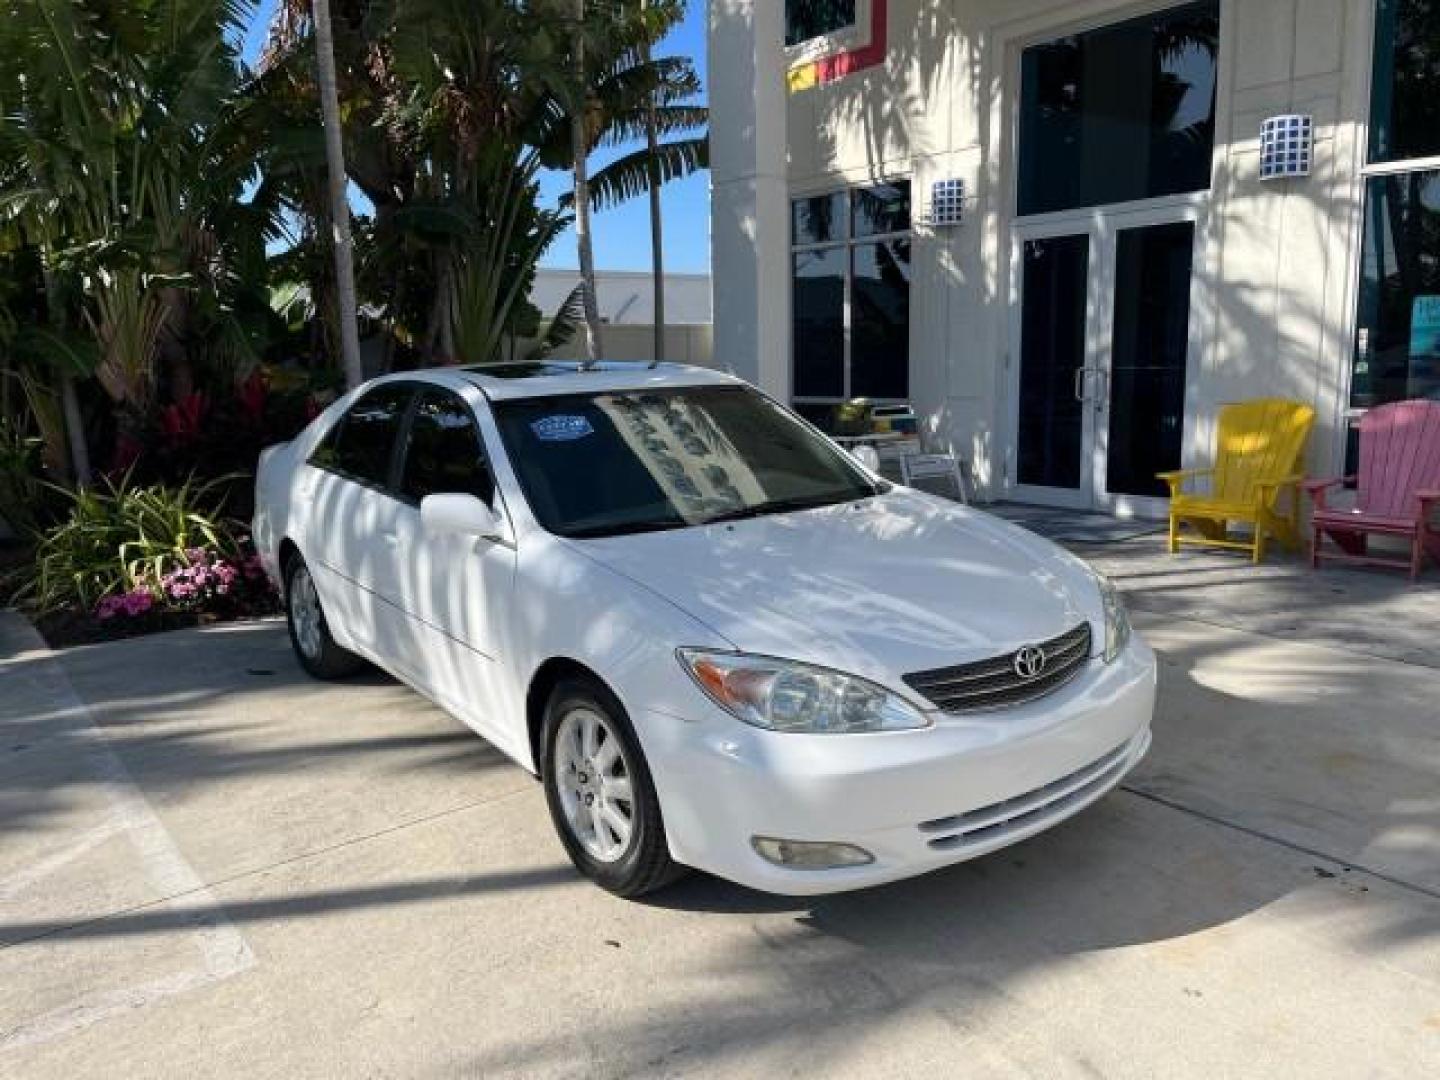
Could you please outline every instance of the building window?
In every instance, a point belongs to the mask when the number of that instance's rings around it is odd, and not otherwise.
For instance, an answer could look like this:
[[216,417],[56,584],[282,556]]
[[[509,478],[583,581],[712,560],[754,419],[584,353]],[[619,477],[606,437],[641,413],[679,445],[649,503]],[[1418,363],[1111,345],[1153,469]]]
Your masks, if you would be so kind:
[[798,199],[792,201],[793,397],[798,410],[824,427],[838,403],[857,397],[900,402],[909,396],[909,315],[911,264],[911,198],[909,181],[904,180]]
[[856,0],[785,0],[785,15],[786,45],[792,46],[842,30],[853,28],[856,23]]
[[1370,162],[1378,163],[1440,155],[1440,49],[1435,46],[1440,30],[1440,0],[1378,0],[1371,110]]
[[1366,169],[1363,250],[1350,404],[1357,409],[1415,397],[1440,397],[1440,0],[1378,0],[1371,111],[1370,162]]
[[1219,43],[1219,0],[1205,0],[1028,48],[1023,52],[1019,154],[1019,213],[1036,214],[1208,190],[1211,182]]

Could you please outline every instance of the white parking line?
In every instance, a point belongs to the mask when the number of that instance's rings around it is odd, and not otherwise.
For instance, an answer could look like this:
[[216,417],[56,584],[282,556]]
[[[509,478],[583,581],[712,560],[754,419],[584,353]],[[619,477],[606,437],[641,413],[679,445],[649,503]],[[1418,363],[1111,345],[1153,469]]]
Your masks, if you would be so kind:
[[128,986],[87,994],[0,1031],[0,1052],[47,1042],[113,1016],[145,1008],[160,1000],[207,986],[253,967],[257,961],[250,947],[180,851],[115,752],[106,744],[108,736],[76,693],[60,663],[27,625],[21,631],[11,622],[19,617],[1,612],[6,640],[28,635],[22,650],[10,650],[11,660],[0,660],[0,678],[25,679],[28,691],[43,693],[47,723],[74,736],[75,745],[89,748],[78,755],[76,778],[104,790],[105,819],[40,861],[0,881],[0,904],[10,901],[110,837],[123,832],[135,850],[142,873],[160,896],[179,896],[165,906],[190,913],[198,962],[188,969]]

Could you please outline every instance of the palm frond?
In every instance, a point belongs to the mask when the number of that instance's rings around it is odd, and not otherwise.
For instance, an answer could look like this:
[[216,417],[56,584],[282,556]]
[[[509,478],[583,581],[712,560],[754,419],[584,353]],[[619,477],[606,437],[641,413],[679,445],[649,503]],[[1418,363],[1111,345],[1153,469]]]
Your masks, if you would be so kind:
[[528,361],[543,360],[575,337],[584,319],[584,282],[576,285],[550,318],[541,338],[528,349],[523,358]]
[[615,161],[600,170],[590,178],[589,188],[592,202],[596,209],[606,209],[646,193],[650,187],[652,166],[661,185],[688,176],[709,166],[708,139],[699,138],[666,143],[659,146],[653,156],[648,149],[642,148]]
[[[707,127],[709,116],[708,109],[703,106],[662,105],[653,110],[653,120],[656,137],[662,139],[703,130]],[[618,147],[644,141],[647,137],[648,111],[643,105],[632,110],[617,114],[611,118],[607,129],[597,144],[603,147]]]

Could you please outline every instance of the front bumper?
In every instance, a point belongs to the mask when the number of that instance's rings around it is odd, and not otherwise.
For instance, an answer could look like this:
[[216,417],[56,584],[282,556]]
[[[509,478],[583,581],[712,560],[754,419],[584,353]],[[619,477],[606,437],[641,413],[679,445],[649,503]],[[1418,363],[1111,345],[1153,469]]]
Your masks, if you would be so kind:
[[[1092,657],[1083,673],[1063,689],[1027,705],[966,716],[944,716],[928,730],[870,735],[811,736],[785,735],[750,728],[708,704],[693,721],[644,711],[636,718],[659,792],[672,854],[678,861],[761,890],[790,895],[822,894],[883,884],[970,859],[1032,836],[1073,815],[1117,786],[1148,750],[1156,687],[1155,659],[1137,635],[1112,665]],[[755,837],[859,845],[875,857],[869,866],[820,871],[783,869],[763,859],[751,846]]]

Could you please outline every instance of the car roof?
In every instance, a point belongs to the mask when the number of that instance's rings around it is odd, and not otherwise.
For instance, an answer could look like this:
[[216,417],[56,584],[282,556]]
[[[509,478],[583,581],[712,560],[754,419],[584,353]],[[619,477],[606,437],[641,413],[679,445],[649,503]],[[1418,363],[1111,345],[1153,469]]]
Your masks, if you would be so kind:
[[607,361],[587,367],[581,361],[541,361],[443,369],[447,373],[461,377],[480,389],[492,400],[496,401],[593,392],[650,390],[711,385],[741,385],[743,381],[723,372],[693,366],[669,363]]

